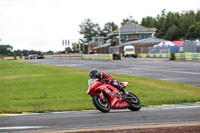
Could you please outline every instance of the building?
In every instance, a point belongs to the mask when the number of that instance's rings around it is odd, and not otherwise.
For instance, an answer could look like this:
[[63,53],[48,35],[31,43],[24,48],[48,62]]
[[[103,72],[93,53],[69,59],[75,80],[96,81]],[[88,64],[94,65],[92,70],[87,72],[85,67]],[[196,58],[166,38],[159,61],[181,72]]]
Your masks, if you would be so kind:
[[92,43],[91,41],[88,45],[88,53],[95,53],[96,51],[96,50],[92,48],[103,45],[105,43],[106,37],[92,37]]
[[136,54],[143,53],[147,53],[149,52],[149,48],[151,48],[155,45],[160,43],[161,42],[165,42],[169,40],[166,40],[154,37],[150,37],[150,38],[141,39],[139,40],[131,41],[123,43],[118,46],[115,47],[118,47],[120,53],[122,53],[124,48],[124,46],[133,45],[135,48]]
[[[113,32],[109,34],[109,38],[111,38],[111,40],[116,42],[116,46],[122,43],[128,42],[129,41],[133,41],[147,38],[152,37],[155,32],[155,28],[147,28],[141,25],[131,22],[132,23],[129,23],[125,25],[120,27],[120,30],[118,29]],[[119,39],[119,35],[120,33],[120,37]]]
[[[113,32],[109,33],[107,38],[103,37],[94,37],[94,39],[90,46],[89,45],[88,52],[92,51],[91,50],[95,51],[93,50],[97,51],[97,53],[103,54],[112,53],[108,51],[112,51],[114,50],[109,50],[109,47],[118,46],[121,44],[131,41],[135,41],[138,40],[152,37],[154,34],[156,29],[154,28],[147,28],[141,25],[131,22],[125,25],[120,27],[120,30],[118,29]],[[105,39],[103,40],[105,41],[101,40],[101,39]],[[106,41],[104,40],[108,40],[109,41]],[[104,43],[102,44],[103,41]],[[120,34],[120,38],[119,36]],[[99,41],[100,40],[102,41]]]

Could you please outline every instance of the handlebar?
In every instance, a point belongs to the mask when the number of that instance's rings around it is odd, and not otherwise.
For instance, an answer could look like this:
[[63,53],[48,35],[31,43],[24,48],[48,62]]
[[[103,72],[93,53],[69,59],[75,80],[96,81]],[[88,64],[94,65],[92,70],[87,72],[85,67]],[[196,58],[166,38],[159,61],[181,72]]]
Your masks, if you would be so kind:
[[109,80],[108,79],[104,79],[98,82],[105,83],[107,82],[108,84]]

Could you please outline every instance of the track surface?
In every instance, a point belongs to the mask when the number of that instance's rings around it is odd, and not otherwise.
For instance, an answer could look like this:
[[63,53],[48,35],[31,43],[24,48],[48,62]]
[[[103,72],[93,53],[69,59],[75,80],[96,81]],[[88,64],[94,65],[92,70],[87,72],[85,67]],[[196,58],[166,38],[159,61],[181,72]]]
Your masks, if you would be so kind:
[[56,59],[52,59],[30,60],[24,60],[28,62],[33,62],[41,64],[53,65],[60,66],[64,66],[73,68],[89,70],[92,69],[98,69],[101,71],[103,71],[111,73],[123,74],[127,75],[143,77],[151,78],[175,82],[179,82],[193,85],[198,86],[200,86],[200,62],[188,61],[169,61],[169,59],[163,58],[136,58],[138,59],[132,58],[128,58],[121,60],[108,61],[104,61],[82,60],[72,60]]
[[15,132],[24,131],[28,132],[35,131],[44,131],[69,130],[73,129],[96,128],[102,127],[123,126],[131,126],[148,125],[152,125],[175,123],[181,123],[200,122],[200,107],[194,106],[190,106],[192,107],[182,108],[160,109],[154,109],[144,108],[137,112],[133,112],[128,110],[113,110],[109,113],[102,113],[98,111],[74,112],[59,113],[51,114],[42,114],[22,116],[18,116],[0,117],[0,132]]

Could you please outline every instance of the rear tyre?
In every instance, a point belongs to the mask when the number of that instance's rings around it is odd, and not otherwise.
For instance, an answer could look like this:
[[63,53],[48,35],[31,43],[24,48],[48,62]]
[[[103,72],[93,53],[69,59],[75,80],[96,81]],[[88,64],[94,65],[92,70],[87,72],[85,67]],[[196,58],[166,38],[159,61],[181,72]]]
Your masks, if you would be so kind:
[[96,95],[98,94],[94,95],[92,101],[93,99],[93,103],[97,109],[104,113],[106,113],[110,111],[110,104],[106,98],[105,99],[104,101],[100,99],[98,95]]
[[126,101],[129,105],[129,107],[128,108],[132,111],[139,111],[141,107],[141,103],[139,99],[138,100],[137,96],[132,93],[128,93],[126,97]]

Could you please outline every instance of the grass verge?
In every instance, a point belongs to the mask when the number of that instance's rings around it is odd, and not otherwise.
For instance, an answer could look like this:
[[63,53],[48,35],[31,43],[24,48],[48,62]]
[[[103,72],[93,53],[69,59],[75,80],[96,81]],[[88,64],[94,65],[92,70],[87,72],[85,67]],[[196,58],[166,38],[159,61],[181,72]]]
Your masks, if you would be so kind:
[[[71,111],[86,110],[95,109],[90,96],[86,94],[88,77],[89,72],[84,70],[79,70],[65,67],[61,67],[42,65],[35,64],[22,62],[18,61],[14,61],[0,60],[0,113],[10,113],[33,112],[60,111]],[[136,94],[140,99],[142,103],[142,106],[165,104],[179,103],[183,102],[200,101],[200,87],[197,87],[185,84],[156,80],[147,78],[143,78],[131,76],[115,74],[112,74],[117,80],[122,81],[127,81],[130,83],[126,89]]]

